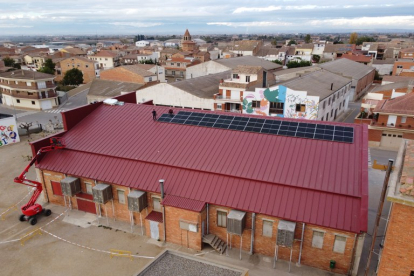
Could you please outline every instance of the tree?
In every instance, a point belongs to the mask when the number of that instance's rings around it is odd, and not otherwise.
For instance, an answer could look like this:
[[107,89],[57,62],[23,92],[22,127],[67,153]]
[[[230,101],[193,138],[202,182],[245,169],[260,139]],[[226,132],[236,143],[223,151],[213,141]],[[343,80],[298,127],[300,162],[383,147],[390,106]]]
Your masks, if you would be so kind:
[[293,61],[289,61],[286,65],[290,70],[290,68],[294,68],[301,67],[310,66],[312,65],[310,61],[306,61],[302,60],[301,61],[297,61],[291,60]]
[[311,42],[311,38],[310,34],[307,34],[304,40],[305,40],[305,43],[310,43]]
[[295,40],[291,40],[288,42],[288,46],[291,46],[292,44],[296,45],[296,41]]
[[279,60],[274,60],[271,62],[281,65],[283,65],[281,61]]
[[23,122],[19,124],[19,128],[27,130],[26,131],[26,135],[27,133],[28,138],[30,138],[30,127],[32,126],[32,122],[28,123],[29,122]]
[[14,59],[13,59],[9,57],[4,57],[6,58],[3,58],[4,65],[7,67],[14,67],[15,63]]
[[318,55],[313,55],[312,58],[313,62],[318,63],[319,63],[320,59],[320,56]]
[[362,45],[364,41],[365,42],[373,42],[377,41],[372,37],[364,36],[357,38],[356,43],[356,45]]
[[44,63],[42,68],[37,71],[45,73],[50,74],[54,74],[55,70],[55,63],[53,63],[52,59],[46,59],[45,63]]
[[69,70],[65,73],[62,83],[64,85],[78,85],[83,83],[83,72],[76,68],[74,68]]
[[356,32],[354,32],[350,34],[349,44],[355,44],[357,41],[358,36]]

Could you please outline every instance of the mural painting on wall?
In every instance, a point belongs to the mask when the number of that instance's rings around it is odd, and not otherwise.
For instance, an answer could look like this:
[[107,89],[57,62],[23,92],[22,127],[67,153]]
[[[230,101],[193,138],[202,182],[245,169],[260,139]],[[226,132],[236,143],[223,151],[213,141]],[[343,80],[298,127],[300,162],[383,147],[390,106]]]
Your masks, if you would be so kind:
[[[269,115],[269,102],[283,102],[283,98],[282,100],[281,97],[285,93],[279,93],[279,89],[271,90],[268,88],[264,90],[259,90],[258,92],[246,94],[243,101],[243,110],[244,112],[249,114],[264,115]],[[252,105],[252,101],[260,101],[260,108],[253,108]]]
[[20,141],[17,132],[17,128],[16,130],[15,125],[0,125],[0,147],[4,146],[10,143],[15,143]]
[[[301,93],[287,94],[286,101],[285,117],[290,118],[297,118],[314,120],[317,119],[318,107],[318,97],[307,97],[305,92]],[[301,112],[296,111],[296,104],[305,104],[305,111]]]

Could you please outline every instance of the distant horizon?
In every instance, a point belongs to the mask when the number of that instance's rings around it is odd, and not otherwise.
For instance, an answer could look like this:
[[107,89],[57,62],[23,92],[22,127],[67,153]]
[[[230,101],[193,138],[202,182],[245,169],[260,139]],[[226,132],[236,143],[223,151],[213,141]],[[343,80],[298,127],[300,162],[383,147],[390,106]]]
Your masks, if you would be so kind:
[[173,33],[177,35],[183,34],[187,27],[193,35],[222,34],[238,34],[303,33],[321,33],[364,32],[411,32],[414,28],[414,2],[410,0],[402,0],[397,3],[389,0],[368,0],[363,3],[352,1],[339,0],[334,2],[326,0],[264,0],[259,3],[245,0],[240,0],[236,2],[225,2],[213,0],[206,3],[184,0],[176,2],[157,0],[138,4],[132,0],[122,0],[103,3],[97,0],[70,1],[64,0],[52,3],[48,0],[29,1],[15,0],[2,4],[2,13],[0,17],[0,32],[1,36],[20,35],[48,35],[52,36],[67,35],[112,35],[155,34],[164,35]]

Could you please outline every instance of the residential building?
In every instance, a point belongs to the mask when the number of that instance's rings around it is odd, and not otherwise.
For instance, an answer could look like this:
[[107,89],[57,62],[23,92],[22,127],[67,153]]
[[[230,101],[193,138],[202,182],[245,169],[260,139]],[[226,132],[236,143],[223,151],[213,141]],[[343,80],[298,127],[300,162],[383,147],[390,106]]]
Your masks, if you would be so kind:
[[375,109],[373,110],[374,114],[372,121],[369,127],[369,145],[373,146],[398,149],[403,139],[414,139],[414,94],[411,85],[409,92],[406,94],[393,99],[387,99],[383,100],[377,104]]
[[194,78],[205,75],[218,73],[234,69],[239,65],[254,66],[261,66],[270,73],[282,69],[282,66],[278,64],[264,60],[260,58],[251,56],[245,56],[241,57],[225,59],[212,60],[189,67],[186,71],[186,79]]
[[142,41],[137,41],[135,42],[135,46],[139,47],[143,47],[148,46],[150,45],[150,41],[148,40],[140,40]]
[[321,60],[334,60],[339,57],[346,53],[355,51],[357,45],[353,44],[326,44],[323,51],[323,55],[321,56]]
[[165,72],[163,67],[156,64],[137,64],[136,66],[142,69],[146,70],[155,74],[155,80],[159,82],[166,82],[165,76]]
[[345,111],[348,109],[348,105],[351,95],[351,79],[340,76],[325,70],[321,70],[306,74],[274,86],[261,88],[257,88],[252,92],[248,91],[243,94],[243,113],[268,116],[275,116],[287,118],[296,118],[312,120],[329,121],[333,121]]
[[109,69],[116,67],[120,65],[120,60],[118,54],[117,54],[112,51],[102,50],[92,56],[89,56],[88,58],[97,62],[98,62],[99,68],[104,70]]
[[388,58],[390,59],[381,60],[373,59],[372,62],[371,66],[374,67],[380,76],[388,76],[392,74],[394,63],[396,60],[392,58]]
[[181,80],[186,79],[187,71],[188,68],[190,67],[201,63],[201,61],[195,58],[189,57],[185,58],[182,54],[180,56],[178,52],[177,54],[173,55],[171,59],[166,60],[164,68],[165,70],[165,77],[168,82],[180,81]]
[[403,49],[399,51],[400,55],[399,57],[402,59],[414,59],[414,48],[405,48],[407,49]]
[[[116,97],[123,105],[92,104],[62,113],[65,131],[59,134],[67,143],[65,149],[46,153],[37,165],[39,180],[43,184],[45,200],[53,204],[70,204],[73,208],[130,224],[151,239],[168,242],[198,250],[205,248],[205,236],[212,235],[232,248],[283,260],[287,260],[337,273],[356,275],[367,225],[368,207],[368,155],[366,126],[327,122],[309,125],[309,121],[296,121],[266,117],[259,118],[249,115],[229,116],[229,114],[178,109],[168,107],[136,104],[135,93]],[[313,138],[289,137],[290,133],[271,134],[281,125],[297,126],[306,123],[304,133],[311,133],[313,129],[336,129],[334,134],[317,135]],[[272,127],[272,132],[241,131],[247,125]],[[33,153],[49,142],[48,138],[31,143]],[[63,194],[61,187],[72,181],[77,188]],[[337,142],[348,133],[354,138],[347,141]],[[236,130],[224,129],[229,120]],[[104,190],[106,196],[101,199],[95,195]],[[153,120],[153,108],[161,119]],[[223,116],[220,122],[215,123],[214,116]],[[198,121],[208,122],[203,126],[197,126]],[[179,123],[165,122],[175,118]],[[131,206],[134,201],[140,203],[135,207]]]
[[127,82],[114,81],[110,80],[96,79],[91,82],[91,84],[87,96],[87,100],[88,104],[104,101],[104,100],[118,96],[128,93],[133,92],[144,86],[143,84]]
[[312,55],[316,55],[320,56],[321,59],[323,56],[324,48],[325,50],[326,41],[317,41],[319,42],[314,42],[313,45]]
[[404,140],[399,150],[395,165],[389,181],[386,200],[391,203],[388,216],[385,233],[385,237],[379,236],[381,247],[379,261],[377,265],[378,269],[376,274],[379,276],[385,276],[389,275],[398,276],[402,276],[409,275],[414,273],[413,263],[414,253],[414,237],[413,228],[414,220],[412,215],[414,211],[414,191],[413,193],[414,167],[412,161],[414,158],[414,141]]
[[241,40],[237,41],[234,41],[228,44],[227,47],[227,51],[234,53],[237,57],[244,56],[256,56],[263,45],[263,41],[259,40]]
[[279,54],[280,48],[276,48],[267,46],[263,46],[260,50],[257,55],[257,57],[262,58],[269,61],[274,61],[278,60],[282,62],[283,63],[284,61],[284,57],[282,61],[279,57]]
[[45,61],[45,57],[44,55],[34,54],[28,54],[24,56],[24,61],[25,65],[29,66],[33,66],[36,70],[38,70],[42,68]]
[[304,67],[300,67],[288,69],[279,70],[274,72],[273,73],[275,77],[276,83],[278,83],[290,80],[301,76],[312,72],[322,70],[320,67],[316,66],[306,66]]
[[382,85],[393,83],[399,82],[408,81],[412,79],[413,79],[413,77],[407,76],[383,76],[383,78],[381,84]]
[[337,59],[337,60],[317,65],[323,69],[352,79],[352,83],[351,87],[352,89],[351,96],[350,100],[360,99],[370,87],[373,82],[375,74],[375,68],[365,65],[346,59]]
[[150,101],[155,105],[160,106],[167,106],[180,108],[195,109],[214,110],[215,101],[214,96],[219,93],[219,87],[220,81],[230,74],[230,70],[225,72],[219,73],[191,79],[184,80],[177,82],[163,83],[144,88],[137,91],[136,95],[137,103],[144,103]]
[[108,80],[124,82],[136,83],[143,84],[155,82],[157,81],[157,75],[154,73],[144,69],[136,65],[127,65],[105,70],[100,72],[100,79],[104,80]]
[[81,49],[82,48],[72,47],[68,47],[61,49],[60,52],[68,53],[76,56],[87,57],[87,52]]
[[214,110],[219,111],[242,113],[245,108],[243,100],[248,91],[254,91],[255,88],[260,87],[267,87],[275,84],[275,76],[260,66],[253,66],[239,65],[231,71],[230,77],[220,80],[219,90],[218,94],[214,96],[215,102]]
[[83,83],[87,83],[91,81],[96,78],[100,78],[100,70],[98,62],[90,59],[78,56],[74,56],[64,59],[57,63],[55,67],[56,69],[55,76],[56,74],[56,81],[62,80],[68,70],[75,68],[79,69],[83,75]]
[[308,44],[304,44],[298,45],[294,47],[294,52],[291,56],[291,54],[289,54],[286,60],[286,62],[293,61],[312,61],[312,53],[314,46],[314,45],[310,43]]
[[383,94],[383,99],[390,99],[398,97],[410,92],[412,86],[414,82],[414,78],[411,80],[403,81],[399,82],[382,85],[374,87],[370,92],[370,93],[374,93]]
[[367,56],[359,54],[347,53],[345,54],[344,54],[340,57],[337,58],[340,59],[348,59],[352,61],[360,63],[366,65],[372,66],[373,60],[371,56]]
[[394,64],[392,72],[393,77],[394,76],[403,76],[414,77],[414,62],[412,59],[408,60],[400,60],[402,59],[395,61]]
[[46,110],[58,106],[58,96],[56,90],[56,84],[54,80],[55,76],[53,75],[33,71],[23,70],[17,70],[13,71],[0,73],[0,88],[2,95],[2,101],[4,105],[22,108],[41,110]]

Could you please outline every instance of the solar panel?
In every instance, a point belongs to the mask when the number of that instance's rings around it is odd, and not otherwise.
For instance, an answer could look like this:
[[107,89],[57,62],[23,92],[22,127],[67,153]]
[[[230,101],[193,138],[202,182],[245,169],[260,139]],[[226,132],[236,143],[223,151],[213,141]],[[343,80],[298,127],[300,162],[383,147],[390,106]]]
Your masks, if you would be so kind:
[[176,115],[162,114],[158,119],[159,122],[166,122],[180,124],[226,129],[275,135],[314,139],[339,142],[353,143],[354,129],[349,127],[300,122],[288,121],[282,121],[274,119],[267,119],[225,115],[221,115],[208,113],[193,112],[183,111],[179,111]]

